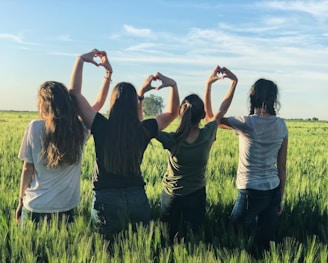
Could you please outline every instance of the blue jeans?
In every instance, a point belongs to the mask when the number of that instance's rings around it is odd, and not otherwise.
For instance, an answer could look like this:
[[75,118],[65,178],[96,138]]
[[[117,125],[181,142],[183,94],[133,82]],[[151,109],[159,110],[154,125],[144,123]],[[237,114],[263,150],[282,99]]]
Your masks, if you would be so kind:
[[[175,196],[167,194],[164,190],[162,191],[161,202],[161,221],[168,223],[170,239],[173,240],[176,235],[180,236],[184,236],[188,230],[188,226],[193,233],[198,234],[203,224],[205,218],[206,198],[206,191],[205,187],[204,187],[188,195],[184,196]],[[182,227],[181,231],[180,231],[181,225]]]
[[32,212],[23,207],[22,212],[22,223],[24,223],[28,220],[31,220],[36,223],[40,222],[42,220],[48,220],[48,221],[57,216],[58,216],[58,220],[64,220],[69,223],[73,222],[74,220],[74,211],[73,209],[68,211],[63,212],[45,213],[40,213]]
[[281,201],[281,194],[280,187],[274,188],[276,189],[266,191],[252,190],[248,189],[244,190],[238,189],[238,196],[232,211],[230,218],[231,222],[238,228],[240,227],[245,230],[249,230],[253,226],[257,225],[259,232],[259,245],[264,248],[269,248],[270,244],[270,241],[275,241],[275,230],[276,224],[278,217],[278,211]]
[[91,214],[91,223],[98,228],[99,232],[104,235],[106,239],[112,239],[114,234],[126,229],[130,222],[135,227],[136,223],[141,223],[144,225],[148,225],[150,220],[150,206],[145,191],[144,187],[126,187],[128,188],[106,189],[102,189],[94,192],[94,196]]

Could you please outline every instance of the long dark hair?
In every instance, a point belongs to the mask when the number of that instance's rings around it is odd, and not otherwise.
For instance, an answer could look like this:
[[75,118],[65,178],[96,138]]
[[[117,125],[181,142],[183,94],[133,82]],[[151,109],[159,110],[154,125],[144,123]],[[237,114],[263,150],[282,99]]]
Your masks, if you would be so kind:
[[263,79],[258,79],[251,88],[249,97],[250,99],[250,115],[254,114],[255,107],[256,108],[260,108],[272,115],[276,115],[276,111],[278,107],[279,109],[280,104],[278,100],[278,89],[277,85],[273,82],[269,80]]
[[143,152],[141,148],[144,133],[142,127],[138,114],[138,99],[135,87],[131,83],[121,82],[115,86],[112,92],[110,102],[110,110],[106,132],[104,155],[104,165],[107,172],[123,175],[134,174],[140,174],[140,162]]
[[199,125],[200,122],[205,116],[204,104],[202,100],[197,94],[192,94],[186,97],[185,97],[180,106],[179,113],[181,120],[180,124],[176,131],[175,136],[176,142],[171,151],[172,154],[174,155],[178,152],[181,142],[187,138],[191,130],[195,125]]
[[70,96],[66,87],[61,83],[54,81],[46,81],[38,88],[38,105],[39,113],[45,122],[45,133],[42,139],[40,158],[45,166],[52,167],[57,167],[62,164],[73,164],[80,161],[84,138],[82,125],[78,118],[76,107]]

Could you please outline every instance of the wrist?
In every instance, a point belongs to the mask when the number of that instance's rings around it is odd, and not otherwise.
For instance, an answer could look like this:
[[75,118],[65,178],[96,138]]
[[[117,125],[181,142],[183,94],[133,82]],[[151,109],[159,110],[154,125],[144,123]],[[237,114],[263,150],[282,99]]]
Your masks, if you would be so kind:
[[86,61],[82,56],[78,56],[79,61],[86,62]]
[[112,71],[106,70],[106,72],[104,78],[111,81],[111,79]]

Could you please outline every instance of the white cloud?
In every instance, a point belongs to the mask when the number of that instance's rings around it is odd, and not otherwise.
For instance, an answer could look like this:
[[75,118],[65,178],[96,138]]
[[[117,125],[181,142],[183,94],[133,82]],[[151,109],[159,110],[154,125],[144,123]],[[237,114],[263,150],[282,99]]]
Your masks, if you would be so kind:
[[23,43],[23,38],[20,34],[18,35],[3,33],[1,34],[0,35],[0,39],[5,39],[13,41],[17,43]]
[[[37,46],[41,44],[30,42],[25,41],[23,35],[21,33],[17,34],[0,33],[0,39],[5,39],[9,41],[12,41],[19,44],[24,45],[33,46]],[[21,46],[20,48],[22,48]]]
[[136,28],[130,25],[124,25],[124,29],[127,33],[135,36],[144,37],[148,37],[152,35],[152,31],[149,29],[144,29],[146,28],[142,29]]
[[154,43],[140,43],[140,44],[128,47],[126,50],[127,51],[143,51],[147,52],[152,50],[156,48],[158,46]]
[[50,55],[60,56],[75,57],[79,55],[74,53],[60,52],[49,52]]
[[328,1],[324,0],[319,0],[313,1],[314,0],[310,1],[267,1],[262,3],[268,8],[272,8],[280,10],[289,11],[297,11],[306,13],[310,14],[319,20],[326,20],[328,17]]

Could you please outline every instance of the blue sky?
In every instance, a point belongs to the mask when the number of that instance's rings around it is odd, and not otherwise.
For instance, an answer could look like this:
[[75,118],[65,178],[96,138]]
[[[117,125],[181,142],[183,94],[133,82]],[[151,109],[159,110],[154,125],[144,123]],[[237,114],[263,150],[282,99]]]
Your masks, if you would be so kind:
[[[251,85],[260,77],[274,80],[280,89],[281,108],[278,115],[285,118],[308,118],[317,117],[322,120],[328,120],[328,1],[208,1],[175,1],[171,0],[135,1],[75,1],[71,0],[43,1],[39,0],[19,1],[0,0],[0,110],[36,110],[36,92],[39,85],[46,80],[56,80],[62,82],[68,86],[71,72],[76,56],[94,48],[107,51],[114,71],[113,77],[113,85],[120,81],[130,81],[138,88],[147,76],[158,71],[171,77],[177,81],[181,98],[193,92],[203,97],[205,82],[214,65],[226,66],[238,76],[239,80],[234,100],[227,115],[248,115],[248,92]],[[94,100],[105,71],[88,63],[84,68],[83,92],[90,101]],[[212,91],[213,109],[217,109],[230,83],[227,79],[214,84]],[[168,95],[168,89],[152,93],[163,97],[165,102]],[[102,110],[108,110],[108,101]]]

